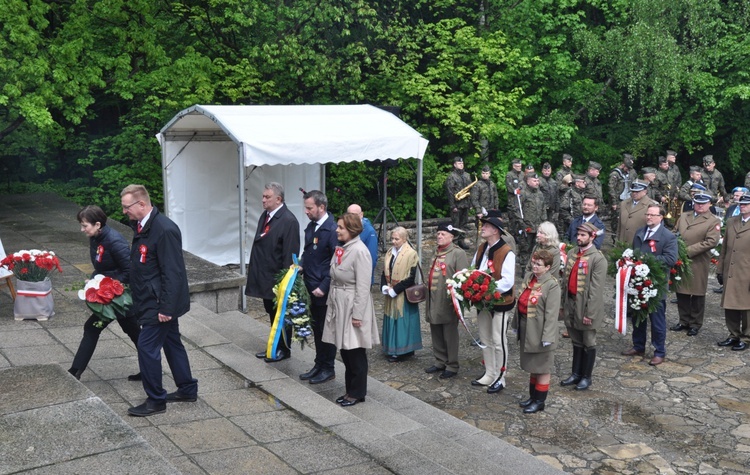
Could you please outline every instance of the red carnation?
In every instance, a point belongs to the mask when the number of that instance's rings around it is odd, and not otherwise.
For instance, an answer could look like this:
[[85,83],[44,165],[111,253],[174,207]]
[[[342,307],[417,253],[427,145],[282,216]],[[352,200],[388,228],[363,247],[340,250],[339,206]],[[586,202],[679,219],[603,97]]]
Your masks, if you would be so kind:
[[495,291],[493,295],[494,298],[499,300],[501,297],[501,295],[499,291]]
[[491,300],[492,296],[490,294],[486,294],[484,297],[484,300],[489,301]]
[[490,287],[486,284],[482,284],[481,287],[481,291],[483,292],[487,292],[489,288]]
[[472,298],[471,297],[471,293],[469,292],[464,292],[464,297],[468,299]]
[[638,292],[641,292],[643,290],[643,286],[639,285],[636,285],[635,287]]
[[670,271],[671,274],[673,275],[677,274],[677,270],[674,268],[673,267]]
[[649,287],[652,286],[652,282],[651,280],[647,280],[644,282],[645,286]]
[[480,285],[475,283],[475,284],[472,285],[472,289],[476,291],[479,291],[480,289]]
[[648,304],[646,303],[642,303],[641,306],[642,309],[646,309],[648,308]]
[[682,266],[683,264],[684,263],[680,260],[677,260],[675,265],[678,266]]

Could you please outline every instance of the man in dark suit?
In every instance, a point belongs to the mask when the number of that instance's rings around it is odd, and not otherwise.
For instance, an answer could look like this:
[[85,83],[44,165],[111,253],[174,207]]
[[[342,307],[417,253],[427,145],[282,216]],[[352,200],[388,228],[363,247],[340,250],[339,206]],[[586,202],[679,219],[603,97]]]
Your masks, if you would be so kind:
[[582,201],[582,216],[576,217],[572,222],[566,233],[567,240],[572,243],[576,243],[578,229],[581,225],[589,222],[598,228],[598,232],[593,243],[596,249],[600,250],[604,239],[605,229],[604,224],[597,214],[599,207],[599,203],[597,197],[586,195]]
[[[285,204],[283,186],[275,181],[265,185],[262,197],[262,203],[264,210],[259,219],[251,252],[245,293],[247,296],[261,298],[265,309],[273,325],[276,311],[273,289],[277,276],[282,269],[287,269],[293,262],[292,256],[300,251],[299,223],[294,215]],[[266,363],[279,361],[290,357],[291,341],[291,332],[285,331],[285,343],[280,345],[275,355],[267,355],[265,351],[256,353],[256,357],[265,359]]]
[[[143,404],[127,409],[130,415],[141,417],[166,412],[166,402],[192,402],[197,400],[198,381],[192,377],[188,356],[180,338],[178,318],[189,311],[190,303],[187,278],[182,249],[181,233],[177,225],[151,205],[147,189],[141,185],[129,185],[121,193],[122,212],[130,219],[135,231],[130,254],[130,287],[133,298],[133,312],[141,328],[137,346],[139,365],[147,398]],[[177,387],[177,391],[167,394],[162,385],[161,353],[163,349]]]
[[336,231],[337,225],[332,215],[327,212],[327,196],[317,189],[304,194],[305,213],[311,221],[305,229],[304,242],[304,248],[301,264],[303,268],[304,280],[307,289],[310,294],[312,325],[314,337],[316,354],[314,367],[309,371],[298,376],[303,380],[308,380],[310,384],[319,384],[335,378],[335,366],[336,346],[322,341],[322,337],[327,309],[327,299],[330,286],[330,261],[335,252],[338,242]]
[[[634,250],[652,253],[657,261],[663,265],[667,275],[678,259],[678,244],[676,236],[663,225],[663,221],[665,213],[664,209],[658,203],[651,203],[646,210],[646,226],[636,231],[632,246]],[[651,323],[651,341],[654,348],[654,355],[649,364],[653,366],[661,364],[664,360],[666,352],[665,344],[667,327],[666,322],[666,301],[664,297],[659,303],[657,310],[648,316]],[[621,353],[627,356],[643,356],[645,352],[647,329],[647,324],[644,320],[639,326],[634,326],[632,335],[633,347]]]

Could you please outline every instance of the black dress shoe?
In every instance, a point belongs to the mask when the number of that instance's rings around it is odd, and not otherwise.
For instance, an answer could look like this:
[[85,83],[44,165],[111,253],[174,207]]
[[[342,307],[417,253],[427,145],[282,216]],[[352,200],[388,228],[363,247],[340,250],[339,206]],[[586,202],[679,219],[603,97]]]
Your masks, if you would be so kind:
[[492,394],[498,393],[504,389],[506,387],[499,381],[495,381],[493,384],[488,387],[487,392],[487,393]]
[[166,399],[167,402],[193,402],[197,401],[197,395],[185,395],[181,394],[177,391],[167,394]]
[[714,293],[721,294],[723,293],[724,289],[723,287],[717,287],[719,288],[714,288],[713,291]]
[[725,340],[717,343],[718,346],[724,347],[737,345],[740,341],[741,340],[731,337],[730,337]]
[[401,361],[400,357],[397,355],[389,355],[387,358],[388,361],[392,363],[398,362]]
[[678,303],[678,299],[676,298],[674,298],[670,300],[670,303]]
[[321,370],[320,366],[315,365],[312,369],[305,373],[299,375],[299,379],[304,380],[308,380],[316,376]]
[[691,328],[687,325],[683,325],[682,323],[678,323],[669,328],[672,331],[679,331],[688,330]]
[[255,357],[259,359],[264,359],[266,356],[266,351],[262,351],[255,354]]
[[309,384],[318,384],[326,382],[335,379],[335,372],[330,370],[326,370],[324,369],[319,372],[315,377],[309,379]]
[[457,372],[452,371],[445,369],[439,376],[440,379],[446,379],[451,378],[457,375]]
[[290,358],[290,353],[287,353],[281,350],[277,350],[275,357],[276,358],[269,358],[263,357],[264,361],[268,363],[282,361],[282,360]]
[[159,404],[153,405],[149,405],[148,402],[144,402],[144,403],[138,406],[132,407],[127,410],[128,414],[132,416],[138,417],[142,417],[159,414],[166,412],[166,403]]
[[481,383],[477,378],[476,380],[472,380],[471,383],[472,386],[486,386],[488,385]]
[[444,368],[440,368],[434,365],[429,367],[424,370],[426,374],[427,373],[430,374],[444,371],[446,369]]
[[360,402],[365,402],[365,397],[363,397],[358,399],[356,398],[346,397],[341,401],[340,405],[343,407],[349,407],[355,405]]
[[336,403],[341,404],[345,399],[349,397],[348,394],[346,394],[339,397],[335,400]]
[[139,371],[139,373],[131,375],[130,375],[127,377],[128,381],[141,381],[142,379],[142,375]]
[[687,336],[694,336],[698,335],[699,331],[699,329],[694,327],[691,327],[687,332]]
[[739,341],[736,345],[732,346],[731,350],[734,351],[743,351],[748,348],[748,344],[742,341]]

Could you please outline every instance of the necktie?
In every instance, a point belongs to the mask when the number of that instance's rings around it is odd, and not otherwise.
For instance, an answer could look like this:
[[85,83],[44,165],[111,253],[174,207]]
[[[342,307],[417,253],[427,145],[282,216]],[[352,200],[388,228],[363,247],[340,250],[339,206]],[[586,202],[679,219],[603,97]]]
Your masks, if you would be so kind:
[[568,277],[568,292],[573,295],[577,295],[578,271],[577,271],[583,252],[577,252],[576,259],[571,268],[570,273]]
[[652,233],[653,232],[649,229],[648,229],[644,238],[644,241],[648,241]]
[[142,226],[140,222],[137,225],[137,233],[139,233],[140,234],[142,230]]

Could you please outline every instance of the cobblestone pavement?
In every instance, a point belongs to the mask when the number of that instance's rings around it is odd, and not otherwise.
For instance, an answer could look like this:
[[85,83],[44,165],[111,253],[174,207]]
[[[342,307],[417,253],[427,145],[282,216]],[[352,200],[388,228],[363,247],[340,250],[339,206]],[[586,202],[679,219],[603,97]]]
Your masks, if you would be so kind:
[[[430,335],[427,323],[422,324],[423,349],[406,362],[390,363],[375,349],[370,354],[370,375],[495,435],[570,473],[581,474],[616,474],[658,473],[721,474],[750,473],[750,351],[732,352],[715,344],[727,336],[719,295],[711,291],[716,279],[710,278],[705,324],[697,336],[689,337],[683,332],[668,332],[666,362],[656,368],[648,365],[653,349],[647,347],[646,358],[621,356],[619,352],[631,346],[630,334],[623,336],[614,331],[614,280],[607,293],[607,319],[598,336],[598,359],[593,375],[593,385],[587,392],[559,386],[559,381],[570,374],[572,347],[570,339],[562,339],[555,356],[555,370],[545,412],[523,415],[516,402],[528,395],[528,374],[518,368],[518,343],[509,335],[511,356],[506,389],[495,396],[470,385],[470,381],[482,374],[480,349],[470,346],[470,337],[461,329],[460,371],[457,377],[444,381],[422,370],[432,364]],[[676,304],[667,303],[668,326],[678,322]],[[429,263],[434,252],[434,242],[425,242],[423,262]],[[382,297],[373,286],[373,296],[379,315],[382,308]]]

